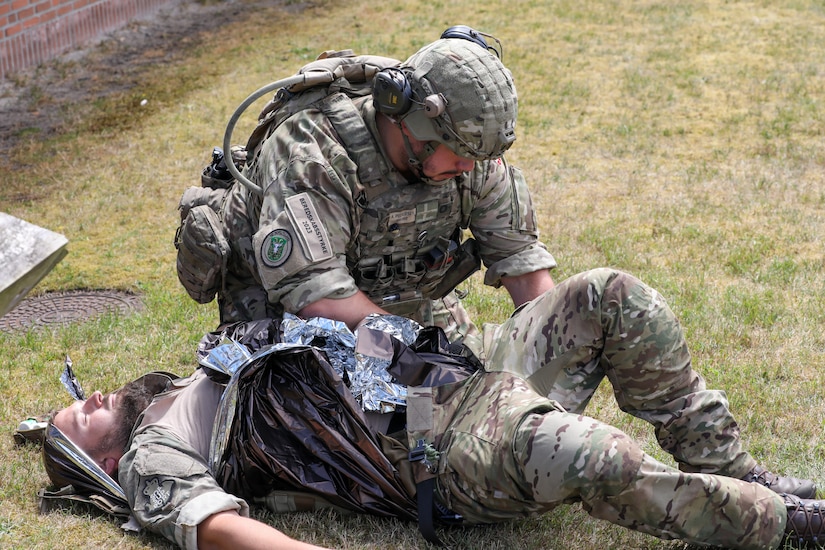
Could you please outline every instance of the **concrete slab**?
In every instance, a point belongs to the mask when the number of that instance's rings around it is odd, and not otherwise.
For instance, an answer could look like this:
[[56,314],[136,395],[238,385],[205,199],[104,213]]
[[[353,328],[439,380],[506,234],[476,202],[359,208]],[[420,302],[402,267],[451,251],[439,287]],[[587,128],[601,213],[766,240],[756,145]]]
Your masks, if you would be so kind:
[[66,247],[68,240],[62,235],[24,221],[7,214],[0,212],[0,316],[4,315],[18,304],[32,288],[46,276],[67,254]]

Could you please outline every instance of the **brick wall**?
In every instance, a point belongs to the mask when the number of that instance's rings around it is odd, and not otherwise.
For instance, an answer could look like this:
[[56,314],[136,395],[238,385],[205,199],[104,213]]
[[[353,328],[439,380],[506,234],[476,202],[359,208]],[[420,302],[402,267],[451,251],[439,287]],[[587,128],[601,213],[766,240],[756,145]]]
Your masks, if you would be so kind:
[[0,80],[7,78],[10,74],[35,65],[75,48],[83,46],[106,33],[121,27],[132,19],[150,14],[163,5],[170,3],[174,0],[0,0]]

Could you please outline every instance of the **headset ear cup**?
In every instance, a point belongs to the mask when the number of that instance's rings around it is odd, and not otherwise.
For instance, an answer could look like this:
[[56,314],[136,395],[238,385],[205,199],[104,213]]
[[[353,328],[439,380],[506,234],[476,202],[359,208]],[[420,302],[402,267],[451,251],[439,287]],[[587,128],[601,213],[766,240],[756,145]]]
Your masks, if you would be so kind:
[[412,90],[409,82],[404,72],[396,68],[386,68],[376,74],[373,81],[373,101],[376,108],[379,112],[392,116],[399,116],[408,112],[412,103]]

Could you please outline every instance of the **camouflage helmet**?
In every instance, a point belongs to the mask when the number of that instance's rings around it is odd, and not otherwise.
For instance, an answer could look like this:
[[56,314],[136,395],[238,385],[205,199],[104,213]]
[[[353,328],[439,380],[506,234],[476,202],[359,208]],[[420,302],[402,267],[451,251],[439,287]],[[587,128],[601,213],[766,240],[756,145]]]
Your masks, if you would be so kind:
[[458,38],[442,38],[426,46],[410,57],[401,67],[407,77],[413,97],[413,106],[402,118],[415,139],[428,142],[433,141],[443,143],[459,156],[480,160],[499,158],[516,140],[515,129],[517,114],[517,94],[512,75],[493,52],[474,41]]

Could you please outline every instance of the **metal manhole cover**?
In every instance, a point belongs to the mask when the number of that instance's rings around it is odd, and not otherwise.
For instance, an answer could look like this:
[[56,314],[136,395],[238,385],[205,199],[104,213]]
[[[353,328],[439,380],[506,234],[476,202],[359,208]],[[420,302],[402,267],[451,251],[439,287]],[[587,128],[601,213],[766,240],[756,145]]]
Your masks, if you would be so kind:
[[104,290],[92,290],[90,291],[72,291],[56,293],[49,293],[23,300],[13,309],[0,318],[0,331],[12,331],[66,324],[88,320],[108,313],[119,314],[126,314],[142,309],[142,302],[138,296],[123,292]]

